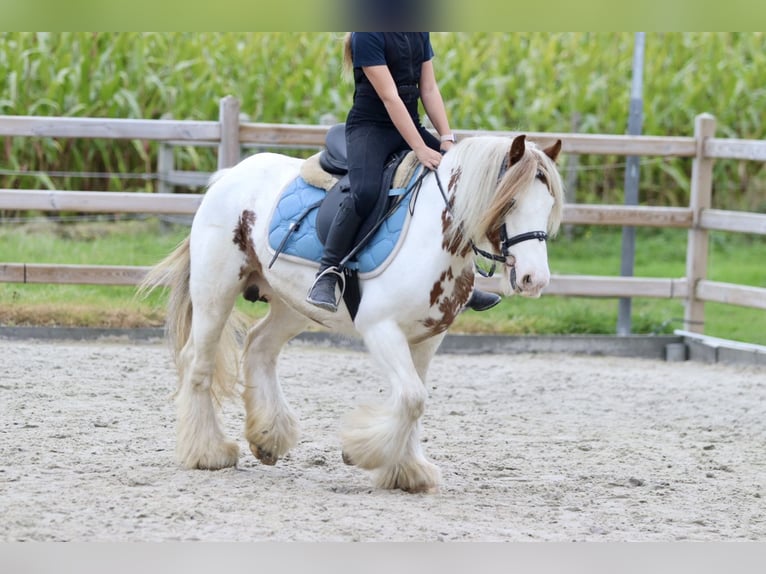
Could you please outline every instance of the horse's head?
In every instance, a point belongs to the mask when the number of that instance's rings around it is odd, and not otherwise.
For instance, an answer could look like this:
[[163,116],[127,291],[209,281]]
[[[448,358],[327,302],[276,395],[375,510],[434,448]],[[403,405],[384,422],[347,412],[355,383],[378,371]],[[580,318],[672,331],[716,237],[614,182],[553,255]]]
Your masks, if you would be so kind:
[[507,279],[512,292],[531,297],[538,297],[551,280],[547,257],[547,238],[557,232],[562,217],[563,187],[559,173],[554,163],[561,149],[561,140],[557,141],[548,148],[542,149],[527,140],[523,134],[513,140],[503,165],[504,172],[499,179],[494,199],[487,214],[487,237],[491,244],[498,247],[506,267]]
[[[563,187],[555,160],[561,148],[561,140],[544,150],[520,135],[511,141],[507,138],[470,138],[478,141],[471,144],[469,139],[461,143],[476,148],[469,156],[476,157],[480,152],[484,154],[484,168],[488,182],[473,182],[472,192],[461,198],[461,194],[456,194],[456,211],[462,211],[464,232],[476,243],[487,248],[479,250],[480,254],[502,262],[507,280],[505,288],[507,296],[514,293],[537,298],[550,281],[548,265],[546,239],[557,232],[562,217]],[[465,154],[461,166],[467,166]]]

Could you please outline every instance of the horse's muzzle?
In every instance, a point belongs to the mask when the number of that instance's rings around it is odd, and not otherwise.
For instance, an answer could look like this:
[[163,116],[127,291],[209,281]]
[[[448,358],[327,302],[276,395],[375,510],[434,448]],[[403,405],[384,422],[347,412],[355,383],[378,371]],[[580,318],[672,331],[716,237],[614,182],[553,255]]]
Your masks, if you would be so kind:
[[513,292],[526,297],[535,298],[539,297],[543,289],[549,284],[549,276],[545,277],[538,277],[531,274],[527,274],[522,277],[520,282],[517,280],[516,266],[510,266],[510,282]]

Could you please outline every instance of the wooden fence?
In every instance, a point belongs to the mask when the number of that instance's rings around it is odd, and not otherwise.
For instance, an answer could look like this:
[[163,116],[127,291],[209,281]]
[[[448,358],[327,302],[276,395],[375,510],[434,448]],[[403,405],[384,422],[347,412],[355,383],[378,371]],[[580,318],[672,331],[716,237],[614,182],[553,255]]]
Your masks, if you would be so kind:
[[[686,276],[681,278],[663,278],[555,275],[545,292],[552,295],[625,298],[642,297],[685,299],[684,330],[700,333],[704,331],[704,303],[709,301],[766,309],[766,288],[711,281],[707,277],[708,231],[715,230],[766,235],[766,215],[711,209],[713,162],[723,158],[766,162],[766,141],[715,138],[716,119],[706,113],[696,117],[693,137],[636,136],[560,133],[528,133],[529,138],[544,144],[556,139],[563,140],[563,153],[630,156],[693,157],[689,206],[681,208],[638,206],[569,204],[565,206],[563,222],[569,224],[687,228],[688,232]],[[328,126],[239,123],[239,102],[231,96],[221,99],[219,121],[192,121],[0,116],[0,136],[25,137],[129,139],[161,141],[172,144],[214,145],[218,147],[218,168],[230,167],[239,161],[242,147],[248,145],[320,148]],[[194,214],[203,196],[197,194],[133,193],[0,189],[0,209],[107,213]],[[148,270],[144,267],[12,263],[0,263],[0,282],[136,285]],[[171,156],[166,149],[159,157],[158,174],[164,185],[204,185],[209,174],[174,171]],[[499,291],[497,279],[482,280],[482,288]],[[456,130],[460,138],[489,132]],[[495,135],[513,136],[516,132],[490,132]]]

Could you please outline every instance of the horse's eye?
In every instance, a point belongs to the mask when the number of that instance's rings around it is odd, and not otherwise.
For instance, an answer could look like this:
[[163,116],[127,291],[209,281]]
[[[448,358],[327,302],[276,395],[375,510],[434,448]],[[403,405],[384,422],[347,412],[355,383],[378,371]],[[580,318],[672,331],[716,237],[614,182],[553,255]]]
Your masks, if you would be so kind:
[[546,175],[541,170],[537,170],[536,174],[536,178],[546,185],[547,185],[548,181]]

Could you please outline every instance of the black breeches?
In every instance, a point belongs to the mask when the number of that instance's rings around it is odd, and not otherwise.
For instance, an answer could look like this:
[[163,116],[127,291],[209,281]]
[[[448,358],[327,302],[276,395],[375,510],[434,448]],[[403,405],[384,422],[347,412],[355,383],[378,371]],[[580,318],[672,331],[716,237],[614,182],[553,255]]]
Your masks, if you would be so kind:
[[[350,186],[356,212],[361,217],[366,217],[375,206],[380,189],[383,171],[388,158],[396,152],[410,148],[395,127],[370,124],[346,124],[346,138]],[[440,146],[440,141],[424,128],[420,127],[421,135],[428,146],[438,151]]]

